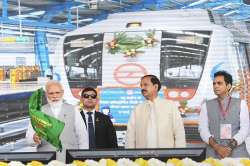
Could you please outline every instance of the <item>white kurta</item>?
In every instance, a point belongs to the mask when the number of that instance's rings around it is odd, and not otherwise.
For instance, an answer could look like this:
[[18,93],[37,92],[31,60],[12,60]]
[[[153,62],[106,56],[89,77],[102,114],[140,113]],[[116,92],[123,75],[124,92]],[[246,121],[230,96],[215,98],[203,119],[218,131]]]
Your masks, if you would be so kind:
[[153,111],[155,111],[156,120],[157,136],[157,148],[169,148],[182,147],[186,147],[185,132],[183,122],[179,112],[176,104],[172,101],[164,99],[157,97],[154,102],[148,101],[143,102],[143,103],[136,106],[130,117],[127,127],[126,139],[126,143],[125,148],[148,148],[148,132],[147,127],[150,120],[150,114],[151,108],[153,105]]
[[[88,149],[88,133],[83,120],[82,118],[78,107],[75,107],[75,110],[68,110],[71,111],[75,111],[75,121],[71,123],[74,123],[74,126],[77,139],[79,147],[79,149]],[[34,136],[35,132],[31,124],[31,122],[29,122],[28,131],[27,129],[26,136],[26,140],[29,145],[35,145],[35,143],[33,139],[33,134]],[[59,111],[56,109],[51,109],[53,113],[55,118],[59,118],[58,117],[60,110],[59,108]],[[70,135],[69,136],[70,138]]]

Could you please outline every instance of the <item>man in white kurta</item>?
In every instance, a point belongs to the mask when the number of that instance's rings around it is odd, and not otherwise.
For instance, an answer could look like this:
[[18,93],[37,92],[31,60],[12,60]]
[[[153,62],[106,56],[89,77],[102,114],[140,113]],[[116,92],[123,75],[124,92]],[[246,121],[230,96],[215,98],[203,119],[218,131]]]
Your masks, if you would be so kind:
[[156,76],[152,75],[147,75],[141,78],[141,84],[142,94],[146,100],[142,103],[136,106],[130,117],[127,127],[126,140],[125,148],[169,148],[186,147],[185,132],[183,122],[177,107],[173,101],[162,99],[158,96],[158,92],[161,88],[161,84],[159,80]]
[[[84,122],[82,121],[80,112],[75,109],[74,106],[63,102],[63,87],[59,82],[55,81],[49,81],[46,85],[46,95],[49,103],[43,106],[41,111],[48,115],[52,116],[65,123],[64,128],[60,136],[60,140],[62,141],[62,152],[57,152],[57,160],[65,162],[65,155],[66,149],[88,149],[88,145],[87,132],[86,128],[84,126]],[[37,135],[32,127],[31,123],[29,123],[28,129],[26,133],[26,138],[28,145],[37,145],[37,151],[56,151],[56,148],[51,145]]]

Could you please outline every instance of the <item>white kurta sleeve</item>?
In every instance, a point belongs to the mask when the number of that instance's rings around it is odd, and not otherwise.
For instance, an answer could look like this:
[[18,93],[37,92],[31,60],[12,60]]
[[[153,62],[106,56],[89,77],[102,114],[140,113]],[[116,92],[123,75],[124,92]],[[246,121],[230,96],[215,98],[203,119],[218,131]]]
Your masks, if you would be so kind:
[[31,122],[29,122],[27,132],[26,130],[26,134],[25,138],[27,142],[28,145],[33,145],[34,146],[36,144],[33,139],[33,137],[35,133],[35,132],[31,124]]
[[135,123],[136,119],[135,112],[135,108],[134,110],[131,114],[128,122],[127,127],[125,142],[125,148],[135,148],[136,146],[136,136],[135,131],[136,133],[135,128],[136,128]]
[[250,157],[250,134],[249,132],[248,136],[245,141],[246,147],[246,149]]
[[248,134],[249,128],[249,114],[247,104],[245,100],[241,100],[240,121],[240,129],[237,134],[232,137],[237,141],[238,146],[239,145],[242,144],[245,140]]
[[201,111],[199,117],[199,130],[201,138],[205,143],[209,144],[209,138],[211,135],[210,131],[209,130],[208,123],[208,119],[207,110],[206,103],[203,103],[201,107]]
[[177,104],[173,104],[173,116],[174,114],[173,122],[175,137],[175,147],[177,148],[181,148],[186,147],[185,131],[183,121],[181,117],[180,113],[177,106],[175,105]]

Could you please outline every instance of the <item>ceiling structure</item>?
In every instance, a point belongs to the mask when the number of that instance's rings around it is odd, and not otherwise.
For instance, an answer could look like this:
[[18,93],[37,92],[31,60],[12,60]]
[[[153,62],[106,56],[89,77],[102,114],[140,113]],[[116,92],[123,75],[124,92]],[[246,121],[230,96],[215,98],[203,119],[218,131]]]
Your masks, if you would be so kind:
[[49,33],[60,35],[77,28],[106,18],[108,14],[118,12],[149,10],[159,10],[182,9],[198,8],[207,9],[230,18],[244,21],[250,24],[250,0],[41,0],[2,0],[0,4],[1,9],[0,26],[2,34],[7,30],[16,31],[23,33],[28,33],[34,31],[45,31]]

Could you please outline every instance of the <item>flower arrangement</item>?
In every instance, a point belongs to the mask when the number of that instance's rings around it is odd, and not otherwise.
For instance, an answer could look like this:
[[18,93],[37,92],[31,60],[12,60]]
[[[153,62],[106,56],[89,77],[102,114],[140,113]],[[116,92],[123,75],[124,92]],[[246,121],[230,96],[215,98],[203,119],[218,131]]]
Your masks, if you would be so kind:
[[205,160],[202,162],[205,163],[212,165],[210,166],[223,166],[223,164],[220,160],[212,158],[209,158]]
[[174,158],[173,159],[169,159],[167,162],[167,166],[184,166],[184,162],[183,164],[182,160]]
[[[138,166],[138,164],[134,163],[132,160],[124,158],[120,159],[117,161],[117,166]],[[114,164],[113,166],[115,166]]]
[[87,160],[83,161],[77,160],[73,161],[73,163],[69,164],[65,164],[61,162],[56,160],[52,161],[46,165],[42,164],[41,162],[35,161],[30,162],[25,165],[22,163],[18,161],[12,161],[8,163],[4,162],[0,162],[0,166],[250,166],[250,159],[244,158],[240,159],[230,158],[226,158],[219,160],[220,159],[209,158],[205,160],[202,162],[196,162],[189,158],[179,159],[175,159],[177,158],[170,159],[165,162],[159,160],[154,158],[152,158],[148,160],[142,159],[144,158],[139,158],[134,161],[126,158],[122,158],[115,161],[111,159],[102,159],[98,161],[91,160]]
[[19,161],[10,161],[12,162],[8,163],[8,166],[26,166],[24,164]]
[[140,159],[136,159],[135,162],[137,165],[143,166],[147,166],[148,165],[147,160],[142,159],[144,158],[138,158]]
[[146,32],[146,38],[144,38],[140,36],[137,35],[133,37],[129,37],[126,33],[127,32],[123,32],[115,34],[113,39],[111,40],[113,41],[108,42],[107,45],[110,54],[123,53],[125,57],[134,57],[139,53],[143,52],[144,51],[139,51],[140,48],[147,47],[153,47],[158,40],[155,39],[155,31],[153,30],[148,30],[150,31]]
[[250,160],[248,159],[240,159],[240,163],[244,165],[245,166],[249,166],[250,164]]
[[223,165],[230,166],[243,166],[245,165],[240,162],[232,158],[225,158],[221,160],[221,162]]
[[149,160],[148,161],[148,166],[166,166],[166,163],[163,162],[157,159],[153,158]]
[[[47,166],[71,166],[69,165],[68,165],[56,160],[52,160],[54,161],[49,162]],[[72,166],[73,166],[73,165],[72,164]]]
[[2,162],[0,162],[0,166],[8,166],[8,163]]
[[27,166],[44,166],[41,162],[37,161],[32,161],[28,163]]
[[73,160],[73,165],[76,166],[86,166],[86,163],[82,161],[76,160],[74,162]]

